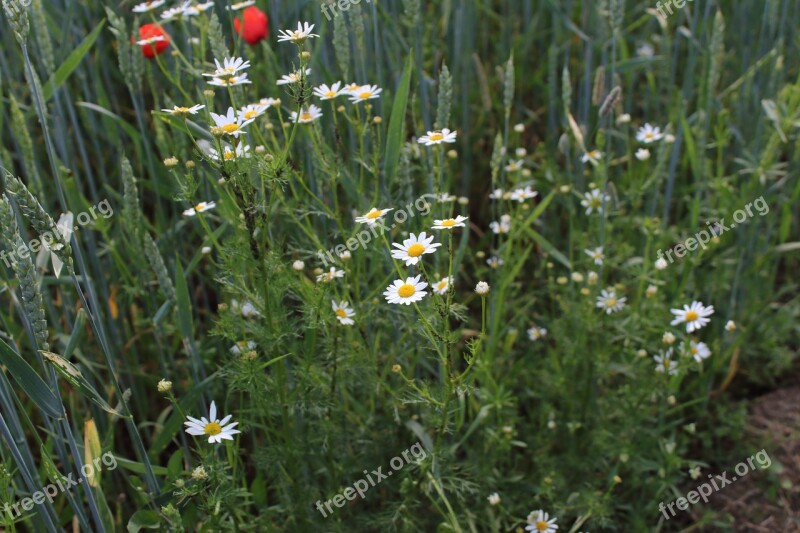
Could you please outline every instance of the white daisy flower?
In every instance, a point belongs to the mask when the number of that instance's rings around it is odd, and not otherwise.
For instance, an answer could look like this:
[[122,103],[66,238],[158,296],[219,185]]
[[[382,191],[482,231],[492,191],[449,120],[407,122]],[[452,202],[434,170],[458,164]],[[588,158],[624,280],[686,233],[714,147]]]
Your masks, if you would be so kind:
[[556,523],[557,521],[556,517],[550,518],[549,514],[540,509],[529,514],[527,520],[529,524],[524,530],[539,533],[556,533],[559,527]]
[[440,130],[427,132],[427,135],[422,136],[418,139],[418,143],[428,146],[445,143],[456,143],[457,132],[446,128]]
[[160,18],[165,21],[169,21],[180,18],[184,16],[186,8],[191,4],[191,0],[187,0],[180,5],[170,8],[166,10],[161,13]]
[[709,316],[714,315],[714,306],[705,307],[700,301],[693,301],[691,305],[684,305],[682,309],[671,309],[671,313],[677,317],[671,323],[672,326],[686,322],[686,329],[687,333],[691,333],[702,328],[710,322]]
[[664,136],[659,127],[654,127],[647,122],[644,126],[639,129],[636,136],[636,140],[643,143],[647,144],[661,140]]
[[362,216],[354,218],[356,223],[364,223],[370,226],[374,226],[386,213],[390,212],[394,208],[382,209],[378,209],[374,207],[368,212]]
[[665,332],[662,336],[662,342],[667,345],[671,345],[675,343],[676,339],[675,335],[671,332],[667,331],[669,332]]
[[356,103],[369,100],[379,98],[382,91],[383,90],[376,85],[365,85],[354,91],[350,92],[351,99],[351,103]]
[[424,254],[434,253],[441,243],[433,243],[434,235],[428,237],[425,232],[421,232],[418,236],[412,233],[410,234],[410,238],[404,240],[402,244],[394,243],[391,245],[397,250],[392,250],[391,254],[393,258],[404,261],[407,266],[416,265]]
[[602,265],[604,260],[603,247],[598,247],[594,249],[584,249],[585,253],[594,260],[594,263],[598,265]]
[[140,46],[146,46],[154,44],[154,43],[166,40],[166,37],[162,35],[157,35],[144,39],[136,41],[136,44]]
[[323,116],[322,109],[312,103],[308,108],[302,109],[299,114],[295,111],[291,112],[290,119],[293,122],[298,122],[302,124],[312,123]]
[[243,128],[253,122],[253,120],[246,120],[236,114],[233,108],[229,107],[225,115],[216,114],[212,112],[210,114],[215,123],[215,127],[220,129],[225,133],[232,136],[237,137],[243,132]]
[[318,97],[322,100],[331,100],[345,93],[341,88],[342,82],[338,81],[330,86],[323,84],[313,89],[313,94]]
[[223,78],[214,77],[206,83],[210,85],[222,87],[230,87],[237,86],[245,84],[251,84],[252,82],[248,79],[248,75],[246,73],[239,75],[235,75]]
[[256,348],[256,343],[252,341],[242,341],[238,342],[230,348],[230,353],[234,355],[240,355]]
[[602,194],[599,189],[595,188],[588,192],[584,193],[584,198],[581,202],[581,205],[586,208],[585,214],[589,215],[594,211],[596,211],[602,215],[603,209],[603,202],[610,202],[610,196],[606,194]]
[[534,325],[534,326],[527,330],[528,337],[531,341],[535,341],[539,340],[543,338],[547,335],[547,329],[539,327]]
[[440,295],[445,295],[450,289],[452,282],[453,284],[453,279],[452,275],[447,277],[443,278],[436,283],[432,286],[432,290],[436,293]]
[[345,250],[337,254],[340,259],[345,262],[350,260],[352,256],[350,251],[349,250]]
[[229,415],[219,420],[217,417],[217,409],[214,401],[211,402],[208,419],[202,416],[199,420],[187,415],[186,432],[191,435],[198,436],[208,436],[208,443],[221,443],[222,440],[233,440],[233,435],[240,433],[238,429],[233,429],[239,422],[228,423],[233,415]]
[[337,278],[341,278],[345,275],[343,270],[338,270],[333,267],[332,266],[328,272],[324,272],[317,277],[317,282],[329,283]]
[[605,310],[606,314],[610,314],[614,312],[619,312],[625,307],[626,299],[625,297],[618,297],[614,289],[609,289],[607,290],[602,290],[601,295],[597,297],[596,307]]
[[522,160],[519,160],[515,161],[511,161],[506,165],[505,170],[508,172],[515,172],[521,170],[523,167],[524,161]]
[[245,120],[254,120],[266,112],[268,108],[267,106],[262,106],[258,104],[251,104],[245,106],[239,110],[239,117]]
[[345,325],[352,325],[356,322],[351,318],[356,315],[353,309],[349,307],[349,303],[347,301],[343,301],[338,303],[336,301],[332,301],[332,308],[336,317],[340,324]]
[[496,492],[495,492],[486,497],[490,505],[494,506],[498,505],[501,501],[500,495]]
[[604,153],[596,149],[585,153],[581,158],[581,162],[585,164],[586,163],[590,163],[596,165],[599,161],[604,155]]
[[293,72],[287,75],[282,76],[276,83],[278,85],[285,85],[297,83],[300,81],[302,76],[308,77],[311,73],[311,69],[305,69],[304,73],[299,72]]
[[151,1],[146,1],[142,3],[138,4],[132,8],[132,12],[137,13],[143,13],[148,12],[154,9],[159,7],[164,4],[166,0],[153,0]]
[[222,155],[220,156],[219,152],[215,149],[211,148],[208,154],[210,158],[216,161],[229,161],[241,158],[250,158],[250,146],[240,143],[235,148],[235,149],[228,145],[224,146]]
[[646,161],[650,159],[651,155],[651,154],[649,150],[644,148],[641,148],[636,151],[635,156],[638,160],[642,161]]
[[485,296],[489,293],[490,289],[490,287],[487,283],[483,281],[479,281],[476,285],[475,290],[476,293],[481,296]]
[[184,10],[183,16],[196,16],[209,9],[214,5],[214,1],[211,1],[199,4],[187,6]]
[[457,214],[456,218],[452,218],[440,220],[434,220],[434,224],[431,229],[452,229],[456,227],[465,227],[464,222],[469,218]]
[[247,61],[240,57],[235,57],[231,58],[224,58],[223,63],[221,63],[216,59],[214,59],[216,70],[212,73],[204,73],[201,75],[208,77],[226,79],[236,75],[237,73],[250,67],[250,60]]
[[305,263],[303,261],[299,260],[295,260],[292,264],[292,268],[296,271],[303,271],[305,267]]
[[436,200],[440,203],[449,203],[454,201],[458,198],[456,196],[449,193],[444,192],[439,194],[436,198]]
[[245,318],[250,318],[260,316],[260,314],[252,303],[248,301],[244,302],[241,306],[236,299],[231,300],[230,308],[232,312],[240,314]]
[[730,320],[725,324],[725,330],[729,332],[731,332],[735,331],[737,327],[734,321]]
[[657,365],[655,370],[662,373],[667,372],[671,375],[675,375],[678,373],[677,364],[672,358],[673,349],[669,348],[663,355],[656,355],[653,357]]
[[197,213],[201,213],[212,209],[216,207],[216,203],[214,201],[210,202],[202,202],[193,207],[183,211],[183,215],[191,217],[196,215]]
[[525,188],[518,188],[511,192],[510,197],[511,200],[515,200],[521,203],[538,196],[538,192],[532,190],[530,186],[526,186]]
[[280,105],[281,101],[280,99],[272,98],[261,98],[257,104],[252,104],[268,109],[271,107],[278,106]]
[[495,200],[502,200],[504,197],[504,193],[503,189],[499,188],[495,189],[491,194],[490,192],[489,198]]
[[685,342],[682,345],[682,351],[687,354],[692,355],[696,362],[700,363],[711,355],[711,351],[706,344],[702,342],[690,341],[688,347]]
[[399,279],[395,280],[393,284],[389,286],[383,294],[388,303],[409,305],[412,303],[422,300],[428,293],[424,290],[428,285],[427,283],[420,281],[421,275],[415,277],[409,277],[404,281]]
[[663,270],[667,268],[668,264],[666,260],[662,257],[662,258],[657,259],[654,264],[654,265],[657,270]]
[[654,48],[651,44],[647,43],[643,43],[638,46],[636,51],[638,56],[645,58],[652,58],[655,52]]
[[619,125],[630,123],[631,119],[631,115],[627,113],[625,113],[621,115],[616,119],[616,124]]
[[511,227],[511,218],[508,214],[503,214],[499,223],[498,221],[494,221],[490,223],[490,229],[496,234],[506,234],[510,231]]
[[284,42],[289,41],[297,43],[303,43],[306,39],[314,37],[319,37],[319,35],[311,33],[316,25],[306,22],[302,23],[298,22],[297,30],[279,30],[279,35],[278,42]]
[[172,109],[161,109],[162,112],[168,113],[175,116],[186,116],[190,114],[193,115],[206,106],[198,104],[191,107],[187,107],[174,105]]
[[232,11],[238,11],[256,4],[255,0],[247,0],[241,2],[235,3],[229,6],[226,6],[226,9]]
[[493,256],[486,260],[487,265],[492,269],[496,269],[503,265],[504,263],[503,259],[495,256]]

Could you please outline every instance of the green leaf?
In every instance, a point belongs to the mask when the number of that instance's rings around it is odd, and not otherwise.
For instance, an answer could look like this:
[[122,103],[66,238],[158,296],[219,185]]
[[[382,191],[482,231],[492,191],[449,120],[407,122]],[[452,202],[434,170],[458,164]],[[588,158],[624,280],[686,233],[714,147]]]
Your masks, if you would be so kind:
[[77,313],[74,326],[66,347],[63,353],[63,358],[68,360],[71,356],[78,344],[82,339],[84,335],[85,329],[86,314],[84,309],[82,307]]
[[[143,474],[146,472],[146,468],[144,464],[139,462],[134,461],[115,456],[118,465],[123,468],[132,472]],[[165,476],[169,474],[168,468],[156,465],[152,465],[153,473],[160,476]]]
[[386,183],[390,184],[395,175],[400,156],[400,149],[403,142],[406,110],[410,87],[411,71],[413,63],[413,50],[411,50],[408,55],[402,76],[393,105],[387,134],[386,149],[386,156],[384,170],[384,174],[386,179]]
[[22,357],[19,353],[0,339],[0,363],[6,366],[12,378],[41,410],[53,418],[61,418],[63,413],[59,399],[36,372]]
[[128,135],[133,141],[138,143],[141,142],[141,136],[137,129],[123,119],[118,115],[96,104],[88,102],[76,102],[77,106],[92,110],[108,117],[118,122],[120,126]]
[[117,416],[124,417],[122,413],[112,408],[93,386],[87,381],[78,368],[65,359],[54,353],[41,350],[40,352],[55,368],[62,376],[65,379],[85,397],[106,411]]
[[130,533],[137,533],[142,529],[158,529],[160,525],[160,520],[158,515],[155,511],[145,510],[140,510],[132,515],[127,525],[127,531]]
[[571,271],[572,268],[568,259],[568,258],[557,249],[546,239],[540,234],[531,228],[527,227],[524,229],[526,233],[538,243],[555,259]]
[[188,286],[186,280],[185,273],[178,258],[176,258],[176,287],[178,314],[178,318],[179,328],[184,339],[188,340],[192,338],[193,325],[192,324],[192,313],[191,302],[189,297]]
[[72,51],[66,59],[58,68],[51,78],[45,84],[42,89],[44,101],[48,101],[56,89],[61,86],[76,68],[95,42],[107,20],[103,19],[86,37],[76,49]]

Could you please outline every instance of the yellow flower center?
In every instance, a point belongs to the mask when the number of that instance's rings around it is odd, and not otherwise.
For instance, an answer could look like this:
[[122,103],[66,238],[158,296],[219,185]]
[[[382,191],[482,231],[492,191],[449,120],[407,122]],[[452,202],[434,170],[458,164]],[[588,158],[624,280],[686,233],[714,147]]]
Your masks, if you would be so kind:
[[185,113],[189,112],[189,108],[185,107],[178,107],[177,110],[178,112]]
[[202,211],[206,208],[206,204],[204,203],[199,203],[201,204],[197,204],[194,209],[198,212]]
[[335,311],[336,316],[340,318],[346,318],[347,316],[347,314],[345,310],[340,308]]
[[606,304],[607,307],[614,307],[617,303],[617,299],[612,297],[607,299]]
[[234,152],[230,151],[225,151],[223,155],[223,158],[226,160],[232,160],[235,156]]
[[367,99],[371,97],[372,96],[372,92],[370,91],[364,91],[359,94],[359,98],[362,99]]
[[247,111],[244,115],[244,118],[248,120],[254,118],[258,115],[258,112],[253,110],[249,110],[251,111]]
[[456,222],[455,219],[446,219],[441,222],[441,226],[446,227],[451,227],[455,226]]
[[238,124],[232,123],[222,126],[221,129],[226,133],[231,134],[239,130],[239,128]]
[[541,521],[537,521],[536,526],[537,531],[546,531],[549,527],[548,523],[540,520]]
[[407,254],[411,257],[418,257],[423,254],[425,250],[425,246],[421,244],[417,243],[411,245],[407,250]]
[[333,98],[336,96],[336,92],[332,91],[329,91],[325,93],[325,97],[329,98]]
[[308,121],[313,119],[313,116],[309,113],[305,112],[300,115],[301,120]]
[[654,138],[654,134],[652,133],[647,133],[643,136],[647,139],[650,140]]
[[590,202],[591,207],[598,208],[602,207],[602,202],[600,198],[598,197],[593,197]]
[[366,216],[366,218],[372,220],[376,219],[380,217],[382,213],[380,210],[374,210],[369,212]]
[[219,423],[215,422],[211,422],[205,425],[204,431],[206,435],[212,436],[220,434],[222,432],[222,428]]
[[437,285],[437,289],[439,290],[442,290],[446,288],[447,286],[447,282],[446,280],[442,280],[444,281],[440,281]]
[[436,142],[441,141],[444,139],[444,135],[440,132],[435,132],[429,136],[429,140],[433,142]]
[[698,352],[698,348],[694,346],[693,345],[690,349],[690,352],[693,354],[697,354]]
[[414,285],[408,284],[403,284],[398,290],[398,295],[402,298],[408,298],[414,295],[416,291]]
[[696,320],[699,318],[699,314],[695,311],[693,310],[689,310],[691,311],[686,312],[685,318],[687,322],[691,322]]

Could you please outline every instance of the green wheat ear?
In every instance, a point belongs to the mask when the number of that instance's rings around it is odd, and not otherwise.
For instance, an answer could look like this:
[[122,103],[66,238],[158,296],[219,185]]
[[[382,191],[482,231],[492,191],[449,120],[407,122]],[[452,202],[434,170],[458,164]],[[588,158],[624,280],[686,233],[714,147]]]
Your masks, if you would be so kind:
[[3,0],[2,5],[11,28],[11,30],[17,40],[21,45],[25,45],[29,31],[29,25],[27,9],[20,0]]
[[[11,174],[6,174],[6,193],[14,199],[19,209],[43,241],[48,243],[48,248],[66,265],[71,269],[72,267],[71,246],[61,233],[53,220],[21,181]],[[50,235],[52,240],[45,239],[44,235]]]

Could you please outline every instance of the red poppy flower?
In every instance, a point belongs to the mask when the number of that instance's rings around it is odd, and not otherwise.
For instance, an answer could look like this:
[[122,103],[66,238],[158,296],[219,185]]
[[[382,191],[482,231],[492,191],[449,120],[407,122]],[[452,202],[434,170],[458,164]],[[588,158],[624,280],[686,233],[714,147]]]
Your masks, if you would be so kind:
[[268,17],[263,11],[254,6],[246,8],[243,12],[243,17],[236,17],[233,22],[236,31],[249,45],[255,45],[268,36]]
[[139,29],[139,35],[140,39],[137,44],[141,46],[142,53],[147,58],[152,58],[164,52],[169,47],[170,37],[158,24],[143,24]]

